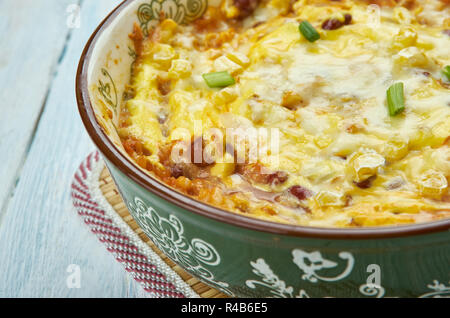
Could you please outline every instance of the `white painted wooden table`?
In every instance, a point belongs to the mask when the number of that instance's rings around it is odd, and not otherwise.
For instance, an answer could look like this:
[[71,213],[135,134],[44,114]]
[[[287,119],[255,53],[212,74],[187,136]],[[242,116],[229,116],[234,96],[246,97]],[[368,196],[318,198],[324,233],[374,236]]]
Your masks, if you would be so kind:
[[[146,292],[128,276],[122,267],[80,220],[72,208],[70,197],[70,185],[73,174],[80,162],[94,147],[84,130],[76,107],[74,81],[78,61],[85,43],[97,25],[121,0],[0,0],[0,178],[0,297],[146,297]],[[81,272],[81,288],[68,288],[66,282],[68,275],[67,269],[70,264],[79,265]],[[80,10],[79,29],[76,22],[77,5]]]

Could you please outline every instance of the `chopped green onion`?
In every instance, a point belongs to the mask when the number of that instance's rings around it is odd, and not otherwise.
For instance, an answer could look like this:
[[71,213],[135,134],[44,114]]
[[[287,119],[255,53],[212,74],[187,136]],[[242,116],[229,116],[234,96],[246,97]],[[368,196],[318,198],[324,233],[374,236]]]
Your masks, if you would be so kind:
[[443,70],[442,71],[442,72],[446,77],[449,82],[450,80],[450,65],[446,65],[448,66],[445,66]]
[[215,72],[204,74],[202,75],[207,85],[211,88],[224,87],[235,84],[235,81],[233,77],[226,71],[222,71],[220,72]]
[[390,86],[387,91],[387,102],[390,116],[394,116],[398,114],[403,111],[405,107],[404,94],[404,86],[402,82],[398,82]]
[[299,26],[299,29],[301,33],[309,42],[313,42],[321,38],[319,34],[313,26],[307,21],[302,21]]

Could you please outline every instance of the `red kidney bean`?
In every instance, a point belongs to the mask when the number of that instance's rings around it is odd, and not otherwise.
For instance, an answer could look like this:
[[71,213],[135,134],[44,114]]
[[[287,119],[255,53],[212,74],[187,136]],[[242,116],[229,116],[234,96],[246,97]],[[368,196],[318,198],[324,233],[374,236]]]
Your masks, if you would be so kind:
[[336,18],[332,18],[325,20],[322,24],[322,29],[327,30],[335,30],[340,28],[351,23],[352,21],[352,16],[349,14],[345,14],[344,16],[344,20],[343,22],[340,20]]
[[325,20],[322,24],[322,29],[327,30],[335,30],[340,28],[345,24],[339,20],[335,18]]
[[183,170],[182,166],[178,165],[175,164],[174,166],[170,167],[170,171],[172,176],[175,178],[177,178],[183,175]]
[[345,18],[344,23],[345,25],[349,25],[352,21],[352,15],[347,13],[347,14],[344,15],[344,20]]
[[278,171],[274,173],[268,175],[267,179],[268,183],[272,184],[273,185],[278,185],[283,183],[288,180],[288,175],[286,172],[280,171]]
[[376,176],[372,176],[365,180],[357,183],[355,183],[359,188],[363,189],[367,189],[371,187],[373,182],[376,178]]
[[278,185],[283,183],[287,181],[288,177],[288,173],[281,171],[274,171],[276,172],[269,171],[259,163],[254,164],[237,164],[235,172],[241,175],[246,179],[256,183],[272,185]]
[[289,192],[294,196],[301,201],[302,201],[312,196],[313,194],[311,191],[299,185],[296,185],[289,188]]
[[259,0],[234,0],[234,6],[240,10],[239,18],[243,18],[247,17],[253,13],[253,12],[257,7],[259,3]]

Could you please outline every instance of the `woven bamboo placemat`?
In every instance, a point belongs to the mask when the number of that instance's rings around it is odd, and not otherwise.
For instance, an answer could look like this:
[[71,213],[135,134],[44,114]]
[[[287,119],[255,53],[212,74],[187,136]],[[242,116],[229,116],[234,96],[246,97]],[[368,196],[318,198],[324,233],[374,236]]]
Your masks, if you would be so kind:
[[138,225],[130,214],[117,189],[106,167],[101,173],[99,181],[100,189],[105,198],[117,213],[130,227],[140,238],[144,242],[156,253],[160,256],[163,261],[173,270],[199,295],[204,298],[226,298],[227,296],[219,291],[208,286],[184,271],[184,270],[173,262],[155,246]]

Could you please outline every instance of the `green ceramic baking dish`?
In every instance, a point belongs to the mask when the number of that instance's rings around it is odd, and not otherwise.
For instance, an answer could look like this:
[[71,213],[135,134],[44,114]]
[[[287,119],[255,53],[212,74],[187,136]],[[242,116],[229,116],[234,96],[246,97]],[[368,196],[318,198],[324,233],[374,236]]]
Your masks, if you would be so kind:
[[128,0],[119,5],[100,25],[89,40],[81,57],[76,80],[76,92],[79,111],[87,131],[102,154],[117,186],[131,214],[142,229],[167,256],[189,273],[206,283],[232,296],[243,297],[432,297],[450,295],[450,219],[430,223],[393,227],[341,229],[302,227],[268,222],[225,211],[194,200],[172,189],[142,170],[127,156],[115,131],[118,110],[135,56],[129,35],[135,22],[146,28],[157,23],[160,11],[180,23],[189,23],[202,15],[209,4],[207,0]]

